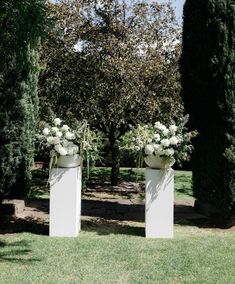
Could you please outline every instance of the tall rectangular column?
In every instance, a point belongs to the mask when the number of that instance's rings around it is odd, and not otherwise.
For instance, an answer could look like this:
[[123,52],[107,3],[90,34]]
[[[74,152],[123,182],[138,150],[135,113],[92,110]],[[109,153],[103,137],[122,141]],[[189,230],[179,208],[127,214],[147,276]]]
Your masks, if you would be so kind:
[[80,231],[81,215],[81,170],[80,166],[75,168],[53,168],[50,177],[50,219],[49,234],[50,236],[65,237],[74,237],[78,236]]
[[146,168],[146,190],[145,213],[145,232],[147,238],[173,238],[174,214],[174,171],[171,169],[161,170]]

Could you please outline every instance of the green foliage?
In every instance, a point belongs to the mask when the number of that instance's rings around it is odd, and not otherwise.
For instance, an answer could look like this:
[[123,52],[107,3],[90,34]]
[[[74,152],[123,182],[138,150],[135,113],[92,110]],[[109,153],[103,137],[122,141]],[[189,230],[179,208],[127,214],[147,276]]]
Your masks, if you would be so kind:
[[44,15],[45,9],[43,0],[31,1],[27,0],[5,1],[1,1],[0,14],[0,113],[0,199],[6,195],[12,195],[17,196],[22,195],[29,189],[31,177],[31,168],[33,160],[34,150],[34,146],[35,124],[37,120],[38,108],[37,86],[39,69],[38,66],[38,55],[37,50],[44,19]]
[[87,124],[87,128],[85,133],[84,134],[83,150],[84,160],[85,165],[89,168],[91,166],[95,166],[96,162],[101,162],[102,160],[101,153],[102,151],[104,138],[102,132],[94,130],[92,130]]
[[228,220],[235,202],[235,161],[234,156],[235,138],[235,57],[234,53],[235,45],[235,10],[234,1],[230,0],[223,0],[219,1],[211,0],[187,0],[184,7],[183,51],[181,60],[183,92],[183,96],[185,103],[186,111],[190,113],[192,126],[197,129],[200,134],[196,140],[193,158],[193,188],[195,197],[200,200],[211,204],[216,208],[217,212],[215,217],[218,222],[224,222]]

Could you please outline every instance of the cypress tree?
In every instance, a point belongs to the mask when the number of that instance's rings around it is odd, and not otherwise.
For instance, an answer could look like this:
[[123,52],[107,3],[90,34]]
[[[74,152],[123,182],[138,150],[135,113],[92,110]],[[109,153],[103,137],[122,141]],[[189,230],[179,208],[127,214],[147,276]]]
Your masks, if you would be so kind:
[[25,195],[29,189],[31,180],[31,167],[33,162],[34,152],[34,147],[35,127],[37,119],[38,109],[37,84],[39,71],[38,60],[38,49],[40,42],[40,36],[43,29],[46,9],[44,0],[2,0],[0,8],[0,200],[5,196],[20,197]]
[[192,126],[199,131],[199,135],[195,143],[195,149],[193,157],[193,192],[197,200],[211,205],[213,209],[211,213],[217,223],[225,224],[229,219],[235,203],[235,4],[234,0],[186,0],[184,8],[183,43],[183,50],[181,60],[182,86],[182,94],[185,104],[186,111],[191,115],[190,121]]

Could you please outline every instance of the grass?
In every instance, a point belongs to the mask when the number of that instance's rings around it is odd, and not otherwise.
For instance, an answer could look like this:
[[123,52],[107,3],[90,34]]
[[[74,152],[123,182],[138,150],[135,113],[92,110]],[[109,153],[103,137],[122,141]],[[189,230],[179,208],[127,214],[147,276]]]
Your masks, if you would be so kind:
[[101,283],[126,283],[130,284],[141,283],[179,284],[184,283],[235,283],[234,265],[235,261],[235,242],[233,232],[213,231],[187,226],[175,225],[175,238],[171,240],[164,239],[154,240],[144,238],[144,229],[142,223],[134,223],[107,221],[99,222],[92,219],[83,222],[81,235],[77,238],[51,238],[46,236],[23,233],[0,236],[0,284],[53,283],[59,284],[74,283],[96,284]]
[[[235,272],[234,268],[235,258],[235,246],[234,231],[199,228],[191,225],[187,222],[174,225],[175,235],[173,239],[145,239],[144,234],[144,223],[121,221],[123,222],[87,217],[83,217],[81,234],[76,238],[51,238],[46,235],[42,235],[47,229],[48,223],[41,226],[30,227],[31,233],[20,233],[0,235],[0,284],[28,284],[32,283],[67,284],[79,283],[83,284],[108,284],[112,283],[131,284],[156,284],[176,284],[193,283],[198,284],[235,283]],[[191,172],[175,171],[175,199],[192,199],[191,184]],[[35,188],[39,197],[48,197],[45,171],[37,171],[34,176]],[[132,169],[122,168],[120,176],[122,180],[144,182],[144,169]],[[91,173],[92,182],[107,182],[110,172],[110,168],[94,168]]]
[[[175,195],[175,200],[192,200],[192,191],[191,187],[192,173],[189,171],[175,171],[175,183],[174,187]],[[31,198],[49,198],[49,189],[47,184],[48,170],[35,170],[34,173],[34,185],[30,195]],[[120,181],[135,182],[144,182],[145,178],[145,169],[131,168],[120,168]],[[90,183],[102,183],[110,181],[110,176],[111,168],[105,167],[96,167],[91,169],[90,174]],[[84,171],[83,176],[85,180],[86,174]]]
[[175,175],[174,192],[174,196],[176,200],[179,199],[185,200],[186,199],[191,199],[193,198],[192,187],[192,172],[190,171],[175,171]]
[[[145,177],[144,173],[144,169],[140,168],[120,168],[120,173],[119,177],[120,181],[137,182],[144,181]],[[90,176],[90,181],[95,183],[98,182],[106,182],[110,181],[111,168],[109,167],[94,167],[91,169]]]

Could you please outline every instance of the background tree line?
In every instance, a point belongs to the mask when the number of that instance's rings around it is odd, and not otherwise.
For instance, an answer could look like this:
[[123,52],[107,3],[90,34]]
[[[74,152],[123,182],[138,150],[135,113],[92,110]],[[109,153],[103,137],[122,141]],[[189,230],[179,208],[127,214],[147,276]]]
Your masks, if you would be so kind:
[[[46,120],[54,115],[58,116],[67,121],[87,119],[94,129],[101,131],[106,138],[112,159],[112,170],[111,181],[113,185],[117,184],[120,160],[119,140],[131,127],[135,127],[138,123],[150,123],[158,120],[165,122],[174,119],[176,123],[183,113],[180,91],[185,103],[186,110],[191,116],[191,125],[200,132],[195,144],[195,150],[193,158],[193,186],[194,196],[200,201],[212,205],[215,221],[222,223],[227,223],[234,209],[235,197],[234,126],[235,60],[234,53],[235,43],[234,4],[232,0],[203,0],[197,1],[187,0],[184,9],[183,51],[180,62],[182,78],[182,93],[180,87],[179,59],[181,47],[179,27],[170,4],[158,4],[157,2],[104,0],[67,0],[59,1],[55,4],[41,0],[2,0],[0,10],[0,198],[9,197],[25,196],[30,187],[32,166],[34,158],[36,125],[41,120]],[[46,33],[46,39],[41,43],[41,38]]]
[[49,17],[55,19],[55,25],[41,49],[41,61],[44,69],[41,73],[39,82],[42,119],[50,113],[54,113],[65,119],[87,119],[92,127],[102,132],[108,141],[108,149],[111,153],[112,165],[111,184],[116,185],[118,181],[120,158],[119,140],[130,128],[135,126],[139,123],[147,123],[159,120],[166,121],[177,120],[181,117],[183,108],[180,96],[180,85],[178,63],[180,52],[180,28],[175,18],[173,9],[170,4],[146,3],[146,1],[132,1],[131,5],[124,1],[107,0],[103,1],[91,1],[71,0],[49,5]]

